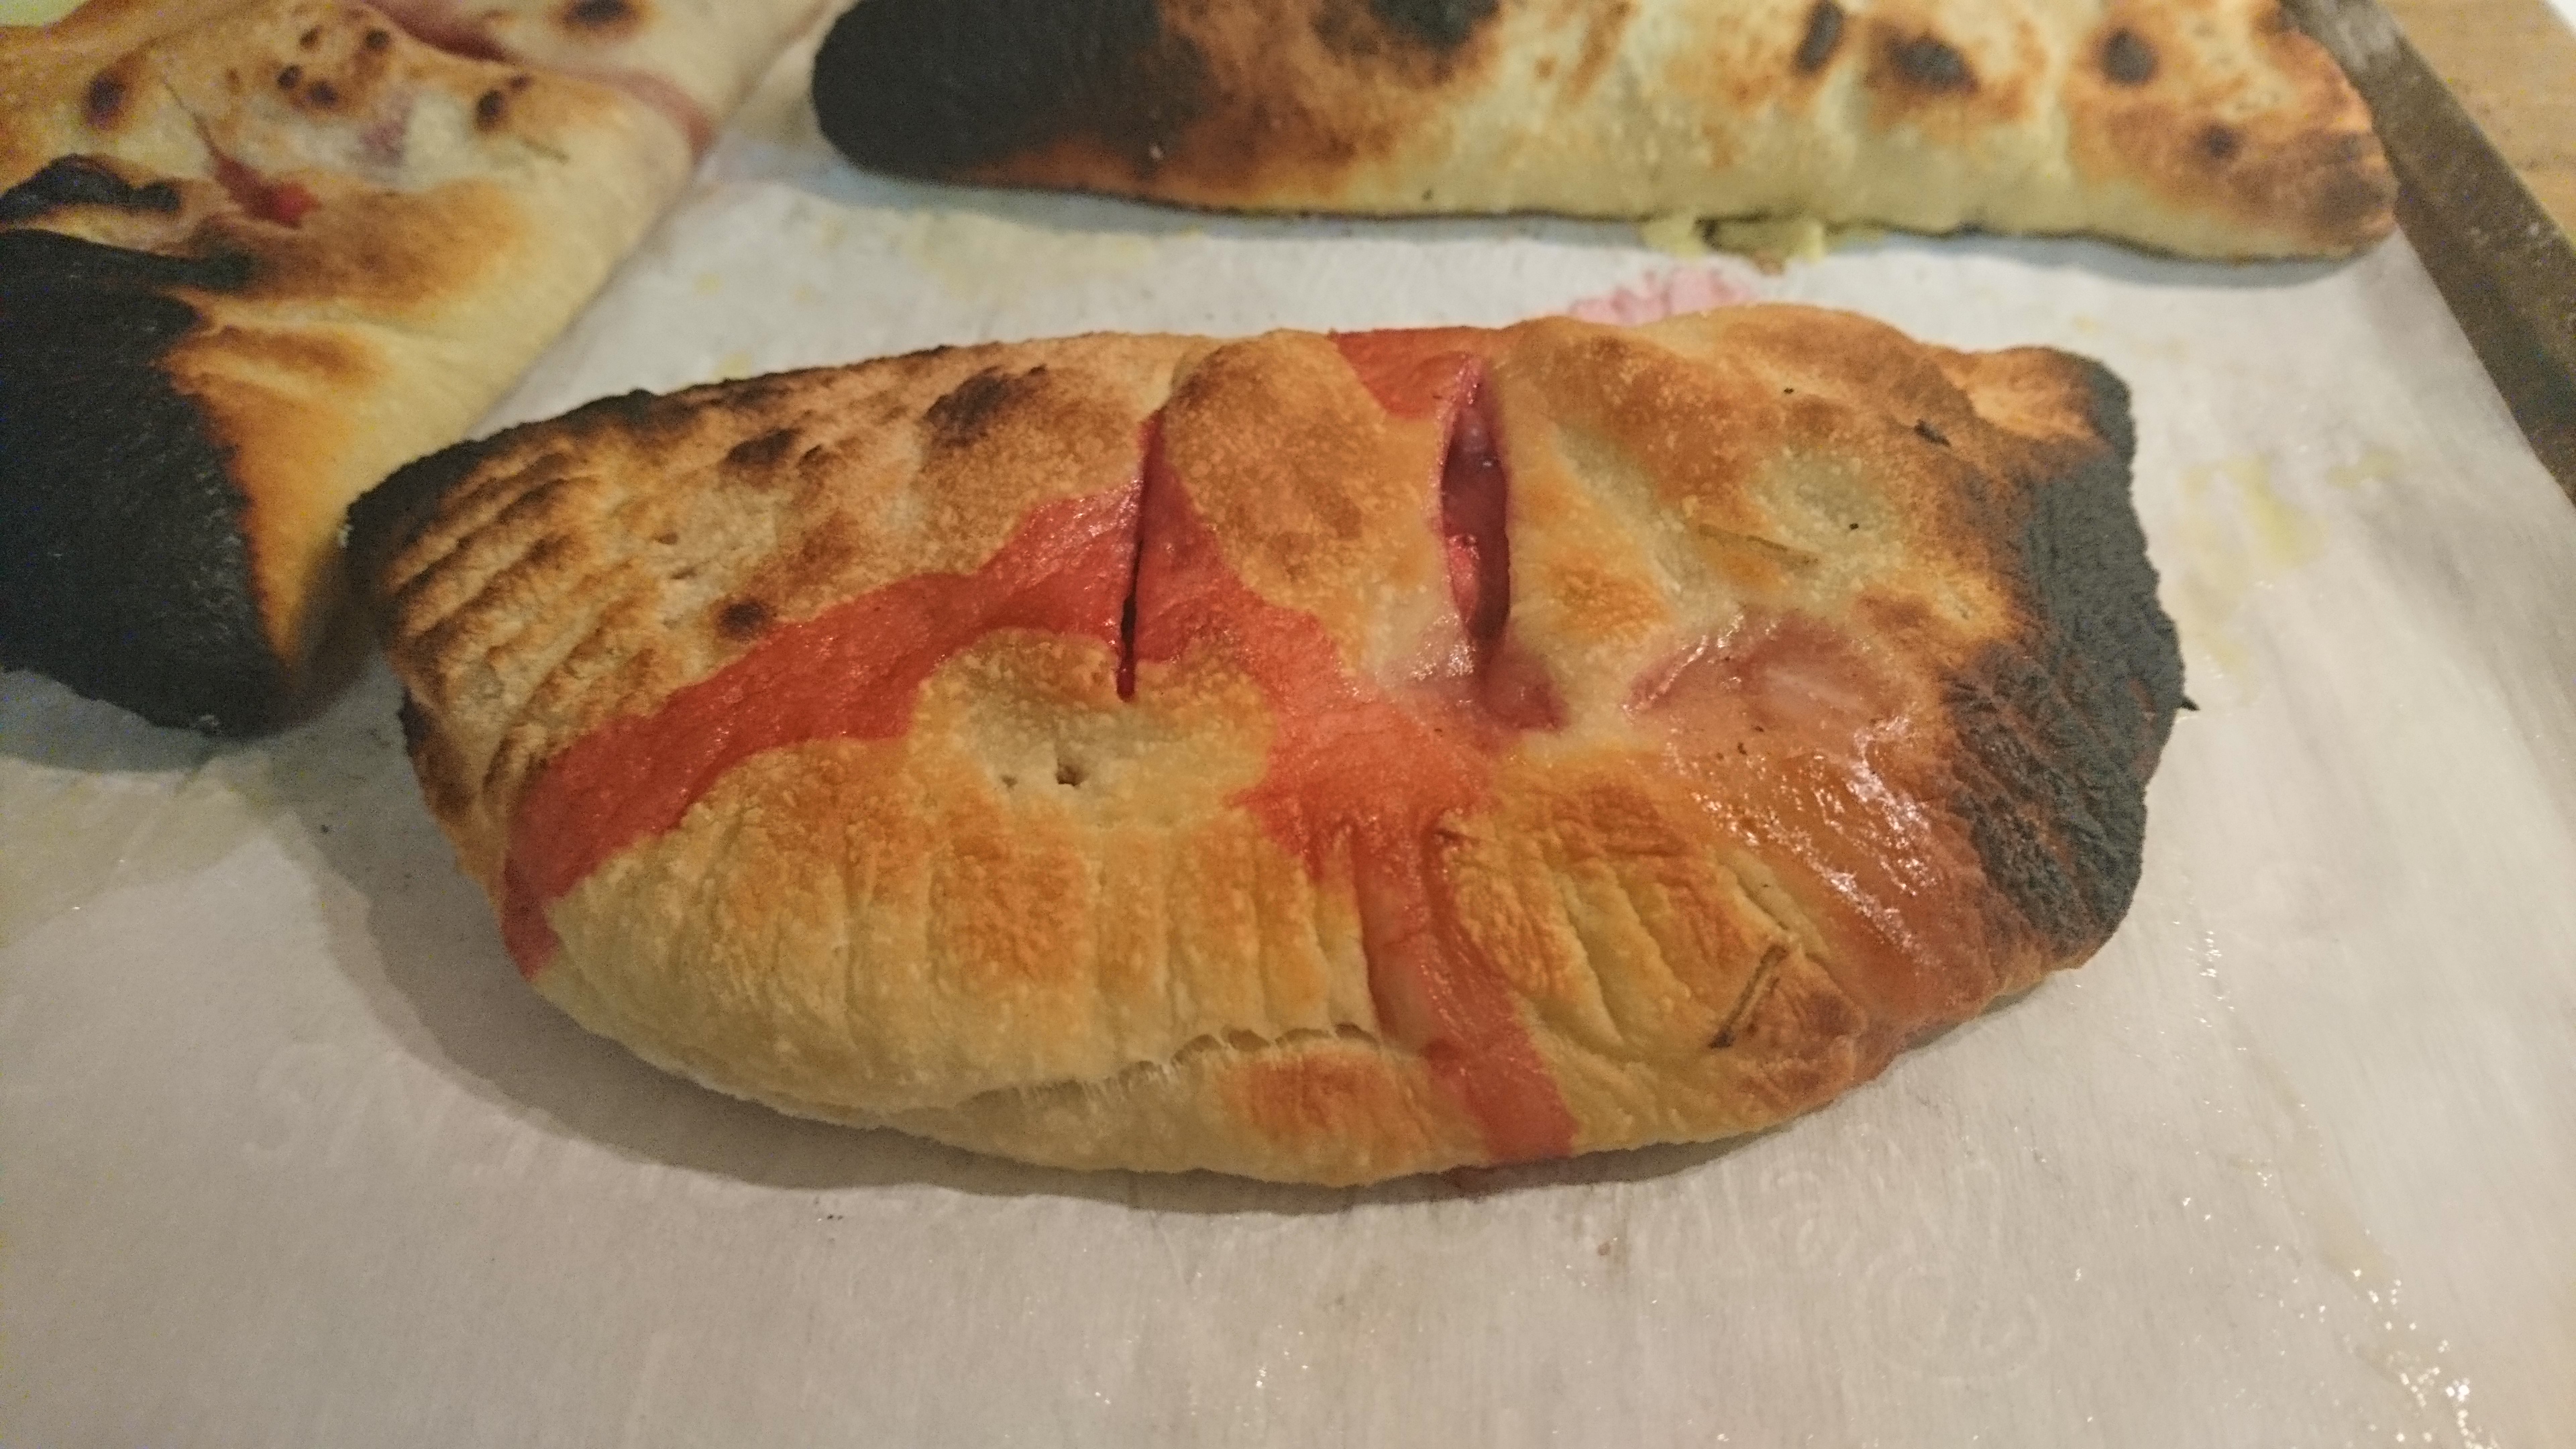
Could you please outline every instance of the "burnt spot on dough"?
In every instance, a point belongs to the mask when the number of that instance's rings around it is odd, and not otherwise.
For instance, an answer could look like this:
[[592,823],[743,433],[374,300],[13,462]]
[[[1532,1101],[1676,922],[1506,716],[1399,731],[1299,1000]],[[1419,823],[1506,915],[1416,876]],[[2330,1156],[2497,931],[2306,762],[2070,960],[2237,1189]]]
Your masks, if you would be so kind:
[[571,550],[572,544],[564,535],[557,533],[541,537],[530,546],[522,557],[522,564],[533,569],[542,569],[553,565]]
[[360,594],[383,601],[383,569],[437,513],[450,490],[473,475],[500,446],[499,438],[462,442],[406,465],[357,499],[349,508],[346,547],[349,570]]
[[168,352],[204,324],[200,314],[174,291],[240,292],[252,283],[255,266],[240,254],[164,257],[26,229],[0,237],[0,457],[0,579],[0,666],[30,668],[159,723],[231,734],[257,730],[281,718],[294,678],[267,638],[242,522],[247,501],[232,477],[232,451],[197,402],[176,390],[163,368]]
[[341,99],[340,92],[334,83],[325,78],[314,82],[302,92],[304,101],[315,109],[330,110],[337,107]]
[[[712,386],[664,396],[640,389],[595,399],[544,425],[573,450],[601,439],[622,437],[649,452],[669,446],[690,435],[698,394],[716,390]],[[519,429],[495,437],[508,438]]]
[[363,35],[362,46],[366,52],[382,52],[389,48],[392,42],[392,33],[388,30],[380,27],[370,29]]
[[746,643],[758,637],[768,629],[774,618],[771,608],[764,602],[751,598],[738,598],[725,603],[718,612],[715,623],[716,631],[721,638],[732,643]]
[[732,469],[767,469],[782,462],[801,444],[800,436],[794,428],[781,428],[737,444],[728,451],[724,459],[725,466]]
[[406,687],[397,712],[397,721],[407,754],[416,757],[431,737],[432,730],[416,698]]
[[1901,81],[1920,90],[1938,92],[1963,92],[1975,90],[1977,80],[1963,53],[1945,41],[1929,34],[1890,38],[1885,51],[1888,70]]
[[1465,44],[1499,9],[1499,0],[1368,0],[1368,9],[1389,29],[1439,50],[1453,50]]
[[2213,123],[2202,130],[2198,138],[2198,146],[2203,156],[2213,163],[2223,165],[2231,161],[2241,153],[2243,146],[2243,135],[2234,128],[2223,123]]
[[1817,0],[1808,15],[1805,28],[1793,59],[1795,70],[1802,75],[1814,75],[1827,65],[1838,49],[1845,29],[1845,13],[1836,0]]
[[[1453,83],[1462,68],[1490,65],[1493,46],[1478,44],[1478,36],[1491,33],[1500,0],[1312,0],[1310,30],[1331,65],[1368,86],[1432,91]],[[1370,128],[1361,114],[1332,114],[1280,92],[1255,90],[1239,82],[1223,89],[1208,108],[1212,115],[1192,137],[1195,161],[1215,160],[1218,171],[1242,174],[1283,151],[1303,151],[1330,165],[1352,160]],[[1580,25],[1580,45],[1563,77],[1563,95],[1576,97],[1594,86],[1632,18],[1636,0],[1600,0],[1567,17],[1568,29]],[[1555,69],[1556,57],[1543,57],[1536,68],[1545,80]]]
[[499,88],[485,90],[478,98],[474,108],[475,123],[478,129],[487,132],[498,128],[507,118],[508,103],[506,94]]
[[28,179],[0,195],[0,225],[32,221],[62,206],[95,205],[162,214],[176,214],[183,202],[175,183],[165,180],[134,186],[103,162],[85,155],[57,159]]
[[[2334,237],[2366,237],[2384,229],[2394,204],[2396,188],[2393,176],[2385,165],[2364,165],[2356,158],[2340,157],[2317,190],[2309,210],[2311,225],[2321,234]],[[2354,153],[2367,154],[2370,148],[2367,138],[2354,136],[2345,138]]]
[[1943,432],[1928,420],[1918,420],[1912,428],[1916,435],[1933,444],[1945,447],[1949,445],[1949,439]]
[[129,92],[127,83],[111,70],[95,76],[84,93],[83,112],[87,124],[94,129],[107,131],[123,119]]
[[948,178],[1070,136],[1095,138],[1146,171],[1160,164],[1205,107],[1208,62],[1193,43],[1164,26],[1157,0],[867,0],[837,20],[815,58],[812,96],[822,131],[835,147],[861,166],[907,175]]
[[646,18],[641,0],[570,0],[558,13],[558,23],[564,30],[590,38],[611,39],[631,35],[644,24]]
[[974,374],[932,403],[924,413],[934,447],[947,448],[964,447],[984,435],[1001,412],[1035,388],[1046,370],[1042,366],[1014,375],[990,368]]
[[2065,450],[2035,479],[2008,565],[2023,593],[2029,622],[2020,638],[1993,645],[1947,683],[1947,700],[1960,744],[1957,806],[1987,876],[2053,951],[2073,956],[2100,944],[2124,915],[2139,879],[2145,824],[2145,787],[2184,700],[2176,630],[2157,602],[2157,580],[2130,497],[2129,463],[2135,449],[2125,387],[2106,368],[2069,359],[2082,373],[2098,448]]
[[2103,45],[2100,60],[2104,75],[2115,84],[2128,87],[2144,86],[2153,79],[2158,69],[2159,58],[2153,47],[2132,30],[2121,28],[2112,32]]

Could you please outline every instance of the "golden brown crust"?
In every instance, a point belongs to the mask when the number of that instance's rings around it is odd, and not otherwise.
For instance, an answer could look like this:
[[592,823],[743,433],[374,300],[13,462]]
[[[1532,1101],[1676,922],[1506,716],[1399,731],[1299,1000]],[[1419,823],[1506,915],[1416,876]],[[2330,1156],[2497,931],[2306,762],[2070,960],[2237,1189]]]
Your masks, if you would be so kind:
[[1957,0],[1622,0],[1295,0],[1282,4],[1120,0],[875,0],[842,18],[817,60],[814,95],[826,134],[862,164],[939,178],[1091,190],[1216,208],[1388,212],[1548,210],[1591,215],[1799,216],[1918,229],[2100,233],[2183,254],[2238,257],[2344,253],[2388,233],[2395,187],[2362,101],[2321,47],[2289,27],[2273,0],[2036,0],[2004,9]]
[[[31,375],[12,446],[85,472],[75,481],[14,478],[10,523],[0,536],[13,576],[0,620],[0,659],[42,669],[161,721],[239,730],[271,723],[291,704],[343,589],[336,539],[347,502],[398,465],[457,439],[559,331],[687,179],[696,128],[646,72],[601,67],[582,75],[421,40],[381,10],[332,0],[195,0],[185,5],[98,0],[52,28],[0,33],[0,285],[17,309],[47,309],[95,343],[0,358],[0,370]],[[723,29],[679,35],[709,114],[721,115],[810,4],[772,0]],[[152,458],[106,466],[124,422],[82,401],[123,390],[152,395]],[[125,566],[116,518],[172,510],[195,515],[161,540],[165,556]],[[179,283],[155,259],[197,268]],[[117,341],[150,330],[148,349]]]
[[660,1065],[783,1108],[1063,1165],[1192,1168],[1327,1182],[1751,1130],[1817,1104],[1876,1072],[1906,1041],[2087,956],[2115,926],[2135,882],[2144,784],[2179,701],[2179,662],[2127,500],[2125,398],[2107,372],[2056,353],[1951,354],[1846,315],[1766,306],[1623,330],[1553,319],[1488,333],[1089,338],[947,351],[594,406],[407,469],[359,508],[424,791],[540,992]]

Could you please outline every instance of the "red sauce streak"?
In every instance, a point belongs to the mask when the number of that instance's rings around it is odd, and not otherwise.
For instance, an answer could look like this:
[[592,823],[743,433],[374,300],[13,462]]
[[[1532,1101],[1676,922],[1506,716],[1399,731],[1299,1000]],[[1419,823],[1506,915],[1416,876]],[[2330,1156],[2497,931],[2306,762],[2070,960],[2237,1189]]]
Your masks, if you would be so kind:
[[[1119,650],[1118,693],[1134,698],[1140,672],[1213,651],[1253,680],[1270,706],[1275,726],[1262,778],[1237,800],[1319,880],[1345,859],[1354,882],[1375,1006],[1392,1039],[1421,1055],[1434,1081],[1469,1114],[1496,1160],[1523,1161],[1569,1154],[1576,1124],[1523,1022],[1506,976],[1464,928],[1447,867],[1448,823],[1481,808],[1510,723],[1436,690],[1413,690],[1402,703],[1352,675],[1319,619],[1266,601],[1243,582],[1165,456],[1159,419],[1146,427],[1141,474],[1131,487],[1044,507],[979,571],[903,580],[776,631],[716,675],[680,690],[651,715],[614,721],[576,742],[538,774],[514,819],[502,910],[504,939],[526,975],[537,975],[560,947],[543,911],[617,852],[669,829],[733,766],[762,751],[822,738],[892,739],[908,728],[917,690],[939,664],[992,630],[1015,627],[1091,636]],[[1452,572],[1464,619],[1489,619],[1502,658],[1509,586],[1502,534],[1504,475],[1488,419],[1449,455],[1440,516],[1465,542],[1471,565]],[[1458,415],[1473,404],[1481,363],[1451,347],[1442,359],[1353,338],[1399,365],[1381,378],[1412,416]]]
[[941,663],[995,630],[1018,628],[1093,637],[1116,647],[1139,498],[1134,484],[1040,507],[983,567],[971,574],[929,574],[896,582],[775,630],[715,675],[677,691],[653,714],[613,721],[590,732],[546,765],[522,799],[513,825],[501,915],[505,941],[524,974],[534,978],[559,948],[543,910],[622,849],[669,830],[731,767],[769,749],[820,739],[892,739],[907,730],[919,687]]
[[217,181],[243,210],[256,219],[291,228],[298,227],[319,202],[310,190],[296,182],[271,180],[231,157],[216,151],[214,158]]
[[[1433,698],[1412,709],[1353,676],[1320,620],[1268,602],[1241,581],[1157,442],[1147,460],[1134,647],[1140,665],[1170,664],[1207,650],[1220,653],[1257,684],[1270,707],[1275,727],[1262,779],[1238,800],[1320,881],[1340,858],[1350,863],[1377,1014],[1393,1040],[1422,1056],[1433,1078],[1477,1123],[1487,1148],[1499,1161],[1526,1161],[1570,1153],[1575,1122],[1519,1015],[1515,995],[1500,969],[1464,928],[1447,868],[1446,822],[1482,808],[1497,751],[1508,741],[1485,722],[1456,718]],[[1395,376],[1421,414],[1462,403],[1460,379],[1472,375],[1473,360],[1451,353],[1448,363],[1405,364]]]
[[1481,375],[1481,353],[1494,337],[1488,330],[1469,328],[1427,328],[1336,334],[1332,339],[1352,369],[1384,409],[1395,416],[1414,419],[1448,414],[1459,402],[1459,392],[1470,375]]

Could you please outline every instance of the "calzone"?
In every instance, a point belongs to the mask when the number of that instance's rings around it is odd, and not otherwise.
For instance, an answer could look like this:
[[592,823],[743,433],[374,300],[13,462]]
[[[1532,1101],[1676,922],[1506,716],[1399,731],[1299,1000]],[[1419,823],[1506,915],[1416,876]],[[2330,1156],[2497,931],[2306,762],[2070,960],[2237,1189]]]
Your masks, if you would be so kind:
[[2345,253],[2391,230],[2394,182],[2364,104],[2332,59],[2271,0],[867,0],[840,19],[815,62],[814,97],[825,135],[860,164],[910,175],[1022,186],[1075,188],[1221,209],[1386,213],[1545,211],[1608,217],[1799,218],[1915,229],[2100,234],[2176,253],[2232,258]]
[[1817,1105],[1878,1072],[1904,1045],[2092,954],[2118,925],[2139,877],[2146,783],[2182,700],[2179,658],[2129,498],[2124,389],[2101,367],[2048,350],[1956,353],[1838,312],[1750,306],[1626,330],[1559,318],[1506,328],[1252,337],[1103,336],[965,348],[599,404],[437,455],[398,474],[355,512],[425,796],[538,992],[654,1063],[796,1114],[897,1129],[1042,1164],[1225,1172],[1324,1184],[1748,1132]]
[[0,28],[0,666],[33,669],[158,722],[236,734],[276,724],[315,696],[316,660],[346,592],[338,541],[347,504],[397,466],[459,439],[562,329],[682,189],[716,126],[801,25],[820,14],[819,0],[189,0],[95,0],[47,28]]

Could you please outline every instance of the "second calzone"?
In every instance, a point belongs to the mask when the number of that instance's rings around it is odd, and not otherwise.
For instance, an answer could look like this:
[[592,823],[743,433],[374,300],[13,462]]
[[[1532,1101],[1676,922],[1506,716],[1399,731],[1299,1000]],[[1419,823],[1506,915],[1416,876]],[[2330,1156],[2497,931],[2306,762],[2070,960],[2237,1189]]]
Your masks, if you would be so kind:
[[1234,0],[870,0],[842,18],[817,59],[814,94],[825,134],[859,164],[912,176],[1094,191],[1224,209],[1396,213],[1543,211],[1592,216],[1796,217],[1939,232],[2095,233],[2185,255],[2251,257],[2348,253],[2391,230],[2394,182],[2363,102],[2329,56],[2271,0]]

